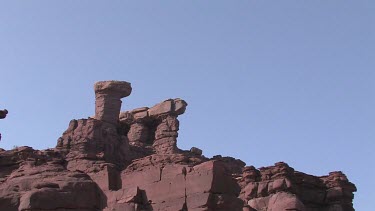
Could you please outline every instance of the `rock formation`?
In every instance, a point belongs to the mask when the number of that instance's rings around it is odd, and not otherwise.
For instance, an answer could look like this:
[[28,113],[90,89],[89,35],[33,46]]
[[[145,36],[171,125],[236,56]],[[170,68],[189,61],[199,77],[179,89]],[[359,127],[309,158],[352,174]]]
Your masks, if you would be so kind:
[[121,98],[129,96],[132,90],[130,83],[125,82],[121,81],[102,81],[95,83],[94,87],[96,100],[95,103],[95,119],[114,124],[116,125],[118,122],[120,109],[122,103]]
[[310,211],[354,211],[352,202],[356,188],[342,172],[332,172],[327,176],[318,177],[296,171],[285,163],[281,162],[269,167],[256,168],[252,166],[247,166],[240,160],[229,157],[215,156],[209,159],[202,155],[202,151],[194,146],[189,150],[182,150],[177,147],[177,141],[179,126],[178,116],[185,112],[188,103],[181,99],[168,99],[150,108],[144,107],[120,113],[121,99],[132,93],[130,83],[117,81],[103,81],[95,84],[96,107],[94,118],[72,120],[67,129],[58,140],[56,148],[38,151],[28,147],[19,147],[8,151],[0,149],[0,211],[7,211],[168,211],[215,211],[278,211],[287,210]]
[[4,110],[0,110],[0,119],[3,119],[7,116],[8,112],[5,108]]
[[[0,110],[0,119],[2,119],[6,118],[6,117],[8,113],[8,112],[5,108],[4,110]],[[1,132],[0,134],[0,141],[1,139]]]

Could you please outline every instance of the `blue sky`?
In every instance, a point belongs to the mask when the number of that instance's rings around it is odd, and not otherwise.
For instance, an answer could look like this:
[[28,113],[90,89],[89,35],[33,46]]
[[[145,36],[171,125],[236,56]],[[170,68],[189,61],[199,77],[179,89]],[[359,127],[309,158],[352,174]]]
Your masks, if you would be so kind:
[[0,121],[0,131],[3,136],[0,147],[9,149],[16,145],[27,145],[39,149],[54,147],[57,139],[67,127],[70,119],[85,118],[94,114],[94,98],[93,85],[95,81],[112,79],[130,81],[133,87],[133,94],[123,100],[123,110],[144,106],[151,106],[165,99],[180,97],[189,103],[186,113],[180,117],[181,121],[179,147],[185,149],[195,146],[201,148],[206,156],[220,154],[240,158],[248,164],[258,167],[271,165],[279,161],[285,161],[297,170],[316,175],[323,175],[335,170],[342,170],[357,187],[354,203],[356,210],[371,211],[374,206],[375,171],[373,167],[375,143],[374,121],[375,117],[375,2],[371,0],[330,0],[298,1],[294,0],[272,1],[251,0],[243,1],[97,1],[91,0],[39,1],[14,1],[0,2],[0,109],[7,108],[10,112],[8,118]]

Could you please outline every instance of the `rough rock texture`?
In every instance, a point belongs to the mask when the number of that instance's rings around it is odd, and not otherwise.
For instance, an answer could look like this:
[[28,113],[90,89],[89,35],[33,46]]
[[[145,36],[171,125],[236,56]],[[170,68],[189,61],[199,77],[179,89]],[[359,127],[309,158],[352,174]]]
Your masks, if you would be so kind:
[[172,99],[166,100],[150,108],[144,107],[120,113],[120,126],[123,130],[123,134],[128,136],[129,144],[134,148],[141,148],[132,151],[139,151],[139,154],[135,155],[133,158],[146,155],[144,151],[145,148],[152,149],[158,154],[171,154],[181,152],[177,147],[177,140],[179,127],[179,123],[177,116],[184,113],[187,105],[186,101],[176,98],[178,99]]
[[121,107],[121,98],[129,96],[132,90],[130,83],[122,81],[100,81],[94,84],[95,96],[96,99],[95,104],[95,119],[114,124],[117,124],[118,120],[118,115],[120,111]]
[[352,202],[356,188],[353,184],[349,182],[345,175],[341,172],[331,172],[328,176],[318,177],[296,171],[285,163],[279,162],[273,166],[260,168],[259,170],[252,166],[244,168],[242,176],[238,180],[241,187],[241,191],[240,198],[246,202],[252,208],[256,210],[296,210],[319,211],[354,210]]
[[67,129],[58,140],[55,148],[41,151],[26,147],[20,147],[8,151],[0,149],[0,211],[158,211],[209,211],[213,210],[224,211],[278,211],[287,210],[310,211],[353,211],[352,202],[356,188],[342,172],[332,172],[327,176],[318,177],[296,171],[285,163],[281,162],[269,167],[256,168],[252,166],[246,166],[243,161],[229,157],[215,156],[210,159],[203,156],[203,151],[193,146],[190,150],[182,150],[177,147],[179,124],[177,117],[185,112],[188,103],[180,99],[168,99],[150,108],[144,107],[120,113],[121,99],[131,93],[130,83],[115,81],[104,81],[95,84],[96,102],[96,113],[94,118],[72,120]]

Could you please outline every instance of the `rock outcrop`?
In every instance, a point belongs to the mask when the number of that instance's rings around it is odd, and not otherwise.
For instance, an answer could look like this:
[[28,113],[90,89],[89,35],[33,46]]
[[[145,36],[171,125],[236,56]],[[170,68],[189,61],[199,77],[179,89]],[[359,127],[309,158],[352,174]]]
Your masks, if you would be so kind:
[[178,115],[184,114],[187,104],[185,101],[177,98],[178,99],[168,99],[150,108],[144,107],[120,113],[120,126],[127,137],[131,146],[141,148],[140,150],[152,146],[152,149],[158,154],[171,154],[181,152],[177,147],[177,141],[179,126]]
[[[0,110],[0,119],[2,119],[6,118],[6,117],[8,113],[8,112],[5,108],[4,110]],[[0,141],[2,137],[1,136],[1,132],[0,135]]]
[[116,125],[118,121],[119,115],[118,115],[120,111],[122,102],[121,99],[122,98],[129,96],[132,90],[130,83],[122,81],[100,81],[94,84],[95,96],[96,99],[95,104],[95,119],[106,122],[111,123]]
[[216,156],[207,159],[199,148],[193,147],[189,150],[182,150],[177,147],[177,141],[179,126],[178,116],[185,112],[188,103],[181,99],[168,99],[152,107],[143,107],[120,113],[121,99],[132,93],[130,83],[117,81],[103,81],[95,84],[96,103],[95,116],[87,119],[72,120],[67,129],[58,140],[55,148],[41,151],[26,147],[19,147],[8,151],[0,149],[0,211],[11,211],[152,211],[201,211],[205,210],[232,211],[278,211],[287,210],[310,211],[354,211],[352,202],[356,188],[342,172],[332,172],[326,176],[318,177],[296,171],[285,163],[281,162],[269,167],[256,168],[252,166],[247,166],[241,160],[229,157]]
[[241,187],[241,191],[240,198],[246,202],[252,209],[259,210],[298,210],[315,211],[354,210],[352,202],[356,188],[353,184],[349,182],[345,175],[341,172],[331,172],[328,176],[318,177],[296,171],[285,163],[279,162],[273,166],[260,168],[259,170],[252,166],[244,167],[242,177],[238,180]]
[[0,119],[4,119],[8,113],[8,112],[5,108],[4,110],[0,110]]

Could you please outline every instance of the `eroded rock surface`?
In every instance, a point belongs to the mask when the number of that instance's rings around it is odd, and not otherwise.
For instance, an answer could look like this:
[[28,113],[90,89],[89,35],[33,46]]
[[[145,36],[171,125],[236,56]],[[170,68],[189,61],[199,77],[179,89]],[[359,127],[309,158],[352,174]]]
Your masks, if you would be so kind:
[[94,87],[96,100],[95,103],[95,118],[102,121],[114,124],[117,124],[118,120],[119,113],[121,108],[121,98],[129,96],[132,90],[130,83],[122,81],[100,81],[95,83]]
[[213,210],[224,211],[280,211],[287,210],[310,211],[354,211],[352,202],[356,188],[342,172],[332,172],[326,176],[318,177],[296,171],[285,163],[281,162],[269,167],[256,168],[252,166],[248,166],[241,160],[229,157],[215,156],[209,159],[204,156],[202,151],[194,146],[189,150],[182,150],[177,147],[177,141],[179,126],[178,116],[185,112],[188,103],[181,99],[169,99],[149,108],[145,107],[134,109],[130,111],[120,112],[122,98],[130,95],[131,89],[130,83],[117,81],[103,81],[95,84],[96,102],[96,113],[93,118],[72,120],[67,129],[58,140],[55,148],[41,151],[26,147],[19,147],[8,151],[0,149],[0,211],[11,211],[164,211],[209,211]]

